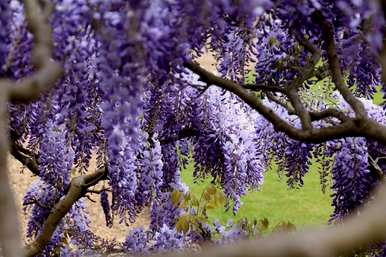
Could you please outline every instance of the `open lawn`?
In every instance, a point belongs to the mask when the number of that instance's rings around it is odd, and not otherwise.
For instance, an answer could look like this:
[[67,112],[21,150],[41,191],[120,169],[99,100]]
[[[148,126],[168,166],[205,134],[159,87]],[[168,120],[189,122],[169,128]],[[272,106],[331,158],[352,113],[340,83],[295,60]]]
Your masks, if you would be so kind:
[[[278,178],[276,166],[267,171],[264,184],[259,191],[252,191],[242,198],[243,204],[235,217],[230,209],[227,213],[225,209],[209,210],[208,215],[213,220],[217,219],[223,223],[231,219],[235,221],[245,217],[249,219],[254,218],[260,219],[265,218],[269,220],[271,228],[281,222],[285,222],[289,221],[299,227],[303,227],[309,225],[318,225],[327,223],[333,210],[331,204],[331,191],[327,189],[326,193],[322,193],[320,183],[319,174],[316,167],[319,164],[313,163],[310,168],[304,179],[304,187],[297,189],[289,189],[286,183],[286,177]],[[209,179],[203,182],[195,183],[192,176],[193,170],[193,163],[191,162],[186,169],[182,170],[182,179],[189,187],[192,193],[199,197],[203,191],[209,184]],[[380,104],[384,101],[384,97],[381,91],[381,87],[377,87],[373,99],[374,104]]]
[[[289,189],[286,183],[286,177],[279,178],[274,167],[266,173],[264,184],[259,191],[249,192],[246,196],[242,197],[243,204],[235,217],[231,210],[225,213],[225,209],[209,210],[208,214],[211,219],[217,219],[223,223],[230,219],[236,221],[243,217],[260,219],[265,217],[269,220],[271,229],[277,224],[284,221],[288,221],[296,225],[296,227],[302,227],[306,225],[311,225],[326,224],[332,211],[331,202],[331,192],[322,193],[319,178],[319,174],[313,164],[309,173],[305,176],[304,187],[297,189]],[[182,179],[189,187],[192,193],[199,197],[206,186],[210,183],[209,180],[197,183],[193,182],[192,174],[193,166],[191,162],[188,167],[182,171]]]

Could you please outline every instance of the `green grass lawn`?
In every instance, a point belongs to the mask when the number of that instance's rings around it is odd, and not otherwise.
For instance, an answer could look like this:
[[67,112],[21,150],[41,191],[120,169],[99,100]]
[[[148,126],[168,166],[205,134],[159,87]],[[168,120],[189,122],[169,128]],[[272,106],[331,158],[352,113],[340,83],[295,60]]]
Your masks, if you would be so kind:
[[[217,219],[223,223],[231,219],[235,221],[245,217],[258,219],[265,218],[269,220],[271,229],[277,224],[284,221],[288,221],[296,225],[298,228],[307,225],[326,224],[332,211],[331,203],[330,190],[326,194],[322,194],[319,179],[319,175],[315,167],[311,167],[309,173],[305,176],[304,187],[299,189],[288,189],[285,178],[279,178],[274,167],[266,173],[264,184],[259,191],[249,192],[246,196],[242,197],[242,206],[235,217],[230,209],[227,213],[224,209],[210,210],[208,213],[210,219]],[[189,187],[192,193],[199,197],[202,191],[208,186],[209,180],[194,184],[192,176],[193,165],[191,163],[186,169],[182,171],[182,179]]]
[[[211,210],[208,211],[209,218],[213,220],[217,219],[223,223],[231,219],[235,221],[245,217],[249,219],[254,218],[260,219],[265,218],[269,220],[271,228],[281,222],[290,222],[294,224],[299,228],[308,225],[318,225],[327,223],[332,212],[331,201],[331,191],[328,191],[323,195],[320,184],[319,175],[316,167],[317,163],[313,163],[308,174],[304,177],[304,187],[297,189],[289,189],[286,183],[286,178],[279,178],[274,167],[267,171],[264,184],[259,191],[249,192],[246,196],[242,197],[242,206],[235,217],[232,213],[231,210],[227,212],[223,209]],[[194,184],[192,175],[193,171],[193,162],[182,172],[182,179],[189,187],[191,192],[199,198],[204,190],[209,184],[209,180]],[[382,92],[380,87],[377,87],[377,91],[373,98],[374,104],[380,104],[384,101]]]

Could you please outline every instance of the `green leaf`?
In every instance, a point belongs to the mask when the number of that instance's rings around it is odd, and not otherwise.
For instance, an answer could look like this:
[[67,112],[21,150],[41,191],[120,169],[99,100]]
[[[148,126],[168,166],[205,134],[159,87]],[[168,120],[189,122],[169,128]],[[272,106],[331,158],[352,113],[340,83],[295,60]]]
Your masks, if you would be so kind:
[[215,209],[217,206],[213,203],[208,203],[206,207],[208,210],[211,209]]
[[171,200],[174,207],[177,207],[179,205],[182,194],[183,193],[177,190],[176,190],[172,192],[171,195]]
[[211,199],[211,195],[208,191],[204,191],[202,197],[203,195],[203,199],[207,201],[209,201]]
[[219,204],[219,206],[223,207],[224,206],[226,202],[226,198],[225,194],[221,191],[218,191],[216,195],[217,196],[217,200]]
[[176,230],[179,232],[187,233],[189,229],[190,225],[190,215],[183,215],[181,216],[180,216],[176,224]]
[[213,185],[209,185],[211,186],[208,186],[207,190],[206,190],[209,194],[213,195],[217,192],[217,188]]
[[257,229],[261,232],[263,232],[267,230],[269,226],[269,222],[267,218],[264,218],[260,220],[259,221],[257,225]]
[[191,200],[191,195],[189,191],[184,197],[184,201],[186,201],[187,202]]
[[197,198],[196,197],[192,197],[191,201],[191,205],[197,207],[198,207],[200,203],[199,202]]

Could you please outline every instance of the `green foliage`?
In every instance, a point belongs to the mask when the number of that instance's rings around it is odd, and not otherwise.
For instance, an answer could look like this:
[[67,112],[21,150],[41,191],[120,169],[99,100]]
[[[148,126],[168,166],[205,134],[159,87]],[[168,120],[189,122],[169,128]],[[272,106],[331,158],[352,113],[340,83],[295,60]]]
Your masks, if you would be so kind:
[[245,79],[245,84],[251,84],[255,83],[256,75],[254,71],[250,71],[246,74]]
[[383,92],[382,91],[382,86],[377,86],[376,88],[376,92],[373,97],[373,103],[379,105],[385,104],[384,103],[385,101]]
[[[176,226],[177,231],[185,234],[189,232],[194,232],[200,234],[209,241],[216,239],[220,239],[223,235],[216,231],[214,224],[211,218],[209,218],[208,213],[215,209],[225,211],[226,197],[222,190],[211,184],[209,184],[204,188],[199,197],[189,192],[185,193],[185,194],[177,190],[173,191],[171,195],[172,204],[177,208],[182,208],[185,212],[177,219]],[[269,232],[287,232],[295,230],[296,226],[292,223],[288,221],[280,222],[274,226],[271,226],[269,219],[265,217],[260,219],[243,217],[234,224],[228,221],[226,225],[222,224],[226,230],[236,228],[246,234],[247,238],[253,238],[260,237]],[[210,232],[203,227],[211,227]]]
[[173,191],[171,197],[174,207],[178,207],[184,209],[185,214],[179,217],[176,226],[177,231],[187,233],[191,229],[196,231],[202,229],[202,224],[207,224],[211,223],[207,214],[209,210],[218,209],[224,208],[226,202],[226,198],[223,192],[214,185],[209,185],[204,189],[199,197],[189,192],[185,194],[179,191]]

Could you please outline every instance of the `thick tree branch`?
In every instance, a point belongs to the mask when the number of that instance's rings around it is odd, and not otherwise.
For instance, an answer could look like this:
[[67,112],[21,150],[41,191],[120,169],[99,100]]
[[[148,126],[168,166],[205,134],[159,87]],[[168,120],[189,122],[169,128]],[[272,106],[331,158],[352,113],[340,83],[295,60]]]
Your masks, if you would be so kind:
[[38,5],[38,1],[32,0],[25,0],[24,5],[26,21],[29,29],[34,36],[34,43],[32,57],[33,65],[37,70],[31,77],[16,82],[8,80],[0,80],[0,87],[0,164],[0,244],[3,256],[12,257],[20,257],[22,253],[18,217],[12,191],[9,183],[7,162],[9,143],[7,100],[14,102],[28,102],[37,99],[40,94],[53,86],[55,81],[59,78],[62,73],[61,67],[50,59],[52,55],[52,50],[51,33],[48,18],[50,12],[47,8],[51,5],[46,4],[46,8],[44,12]]
[[[355,137],[370,134],[366,129],[370,123],[370,120],[349,119],[341,124],[331,127],[319,128],[315,128],[306,131],[293,126],[281,118],[271,109],[264,105],[262,101],[253,94],[232,81],[221,78],[202,68],[198,64],[192,63],[185,63],[186,67],[198,75],[199,75],[201,80],[209,84],[215,85],[233,93],[239,97],[251,107],[257,111],[271,123],[272,123],[276,130],[287,134],[290,138],[304,142],[317,143],[325,142],[329,140],[337,139],[350,136]],[[376,136],[381,143],[386,143],[386,128],[384,126],[377,124],[379,126],[385,131],[382,135],[371,135],[372,137]]]
[[314,115],[321,117],[328,115],[333,115],[344,122],[334,126],[319,128],[313,128],[310,130],[303,130],[293,126],[281,118],[271,109],[263,104],[263,102],[252,93],[230,80],[219,77],[201,67],[197,64],[189,62],[184,65],[193,72],[200,76],[201,80],[211,85],[215,85],[235,94],[252,108],[257,111],[272,124],[277,131],[283,132],[292,139],[304,142],[315,143],[320,143],[335,139],[338,139],[346,137],[364,137],[386,144],[386,126],[378,123],[366,117],[352,118],[348,118],[338,111],[329,110],[325,113],[314,113]]
[[21,257],[21,242],[18,217],[13,194],[9,180],[8,171],[8,147],[9,149],[8,140],[8,111],[6,95],[6,88],[0,86],[0,214],[0,246],[2,250],[2,255],[8,257]]
[[0,82],[0,86],[7,87],[9,91],[8,93],[10,101],[16,103],[20,102],[27,103],[38,99],[39,96],[53,87],[55,83],[63,74],[63,70],[59,64],[51,59],[53,46],[51,35],[51,30],[48,19],[52,9],[52,5],[45,1],[44,11],[39,5],[39,1],[31,0],[24,0],[25,15],[29,30],[30,30],[34,37],[34,41],[32,55],[32,61],[33,65],[36,69],[35,73],[28,77],[16,82],[5,80]]
[[51,211],[48,217],[44,223],[43,228],[41,232],[34,242],[31,243],[25,247],[25,252],[24,256],[29,257],[35,256],[40,253],[49,242],[51,238],[59,223],[62,219],[69,211],[75,202],[77,201],[87,193],[87,189],[95,185],[99,182],[107,177],[107,169],[100,169],[94,173],[80,176],[73,178],[70,184],[69,189],[63,199],[58,202]]

